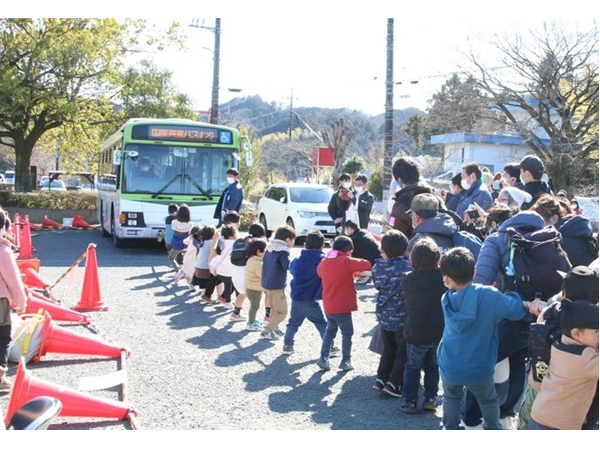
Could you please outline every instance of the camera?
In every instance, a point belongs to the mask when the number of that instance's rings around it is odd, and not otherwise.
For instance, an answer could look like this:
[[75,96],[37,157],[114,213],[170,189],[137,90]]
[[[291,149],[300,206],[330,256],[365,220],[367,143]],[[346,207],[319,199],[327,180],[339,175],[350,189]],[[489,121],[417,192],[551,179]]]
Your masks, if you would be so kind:
[[472,210],[468,210],[468,215],[471,220],[474,220],[478,218],[479,217],[479,213],[478,210],[474,209],[470,209]]

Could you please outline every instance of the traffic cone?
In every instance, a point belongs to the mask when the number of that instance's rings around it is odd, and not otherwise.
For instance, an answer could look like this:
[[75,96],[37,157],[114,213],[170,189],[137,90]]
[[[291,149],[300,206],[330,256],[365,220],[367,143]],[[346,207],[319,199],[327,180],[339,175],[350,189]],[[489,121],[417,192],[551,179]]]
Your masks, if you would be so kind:
[[101,299],[96,256],[95,244],[88,244],[84,278],[80,300],[78,304],[73,307],[74,310],[79,311],[107,311],[108,307],[103,303]]
[[82,216],[75,215],[73,219],[73,224],[71,225],[75,228],[77,228],[92,229],[93,227],[86,222]]
[[64,404],[58,415],[62,417],[97,417],[124,420],[131,414],[137,416],[137,412],[132,406],[119,401],[98,398],[60,385],[32,377],[25,365],[25,359],[21,356],[4,420],[7,425],[14,413],[26,402],[38,396],[45,395],[59,399]]
[[[44,290],[48,289],[51,284],[44,280],[34,268],[30,266],[21,269],[21,274],[23,279],[23,283],[29,287],[38,288]],[[30,263],[29,259],[27,263]]]
[[63,228],[62,224],[60,224],[57,222],[50,220],[45,214],[43,221],[42,220],[42,225],[43,227],[58,228]]
[[91,323],[91,317],[54,303],[48,299],[43,298],[41,295],[37,295],[33,290],[27,288],[27,295],[28,299],[25,313],[34,313],[42,309],[48,313],[53,320],[57,321],[72,322],[84,324],[88,324]]
[[102,356],[114,358],[120,358],[123,351],[129,356],[129,351],[121,346],[107,341],[96,335],[76,333],[65,328],[55,324],[54,320],[50,317],[49,313],[45,313],[45,320],[42,340],[38,354],[34,357],[34,361],[39,362],[40,359],[48,353],[75,354]]
[[28,220],[26,216],[21,225],[21,231],[19,251],[19,255],[17,259],[32,259],[33,257],[32,240],[31,242],[30,225]]

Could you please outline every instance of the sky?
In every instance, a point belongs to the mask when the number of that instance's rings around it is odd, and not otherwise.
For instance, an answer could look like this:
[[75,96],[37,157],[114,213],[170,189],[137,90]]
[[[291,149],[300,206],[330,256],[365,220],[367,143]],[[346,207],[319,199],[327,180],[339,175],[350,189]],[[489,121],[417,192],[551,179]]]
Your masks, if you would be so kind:
[[[194,109],[204,111],[210,109],[213,80],[214,33],[208,29],[189,26],[195,21],[213,29],[216,16],[221,17],[219,101],[225,103],[241,96],[259,95],[264,101],[277,103],[284,107],[350,108],[372,115],[383,114],[385,110],[385,88],[387,59],[387,17],[394,17],[394,109],[416,107],[425,110],[429,100],[464,60],[469,41],[478,47],[498,33],[513,33],[530,28],[564,14],[553,6],[565,4],[554,0],[521,2],[510,0],[482,9],[482,2],[463,0],[448,2],[423,0],[415,6],[400,2],[372,0],[355,6],[350,2],[304,0],[300,2],[251,1],[246,2],[222,0],[213,3],[204,1],[191,2],[149,0],[143,3],[105,0],[101,11],[73,10],[72,3],[59,0],[49,5],[41,1],[36,12],[39,16],[122,17],[143,17],[154,23],[165,26],[174,21],[179,22],[187,38],[187,48],[143,55],[161,68],[170,70],[177,89],[191,97]],[[238,93],[229,92],[230,88],[243,90]],[[587,2],[574,0],[571,5]]]

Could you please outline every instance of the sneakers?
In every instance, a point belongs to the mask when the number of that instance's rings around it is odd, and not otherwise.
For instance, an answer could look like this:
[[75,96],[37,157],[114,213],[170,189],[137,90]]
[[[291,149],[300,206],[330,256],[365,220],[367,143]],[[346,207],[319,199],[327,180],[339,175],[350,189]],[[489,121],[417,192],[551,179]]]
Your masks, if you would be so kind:
[[397,388],[393,383],[388,381],[383,388],[382,391],[384,393],[394,397],[398,397],[398,398],[402,396],[402,392],[401,388]]
[[4,376],[3,375],[0,379],[0,391],[8,391],[12,389],[13,383],[9,379]]
[[377,378],[372,386],[373,389],[380,392],[382,391],[385,385],[385,384],[382,379]]
[[435,399],[433,398],[429,398],[431,399],[425,399],[422,406],[423,409],[429,411],[434,411],[434,413],[437,409],[437,403]]
[[201,294],[200,300],[202,303],[211,304],[216,303],[216,301],[214,300],[212,300],[212,298],[203,294],[202,296]]
[[414,414],[418,413],[418,410],[416,400],[409,400],[400,406],[400,409],[404,412],[408,414]]
[[283,353],[289,355],[294,353],[294,349],[293,345],[289,344],[291,345],[284,345],[283,348]]
[[247,331],[262,331],[263,329],[262,325],[257,321],[253,321],[255,322],[248,322],[245,329]]
[[279,339],[279,336],[273,332],[266,329],[265,329],[261,332],[260,337],[260,338],[270,340],[275,340]]
[[515,425],[515,421],[513,417],[509,416],[506,416],[508,417],[500,418],[500,423],[502,427],[503,430],[516,430],[517,428]]
[[234,322],[244,321],[247,319],[241,315],[242,314],[231,313],[229,321]]
[[339,366],[339,370],[340,369],[343,371],[349,371],[354,370],[354,368],[351,363],[350,361],[346,360],[347,361],[342,361]]
[[278,336],[283,336],[286,334],[278,328],[273,332]]
[[337,347],[332,345],[332,346],[330,349],[329,357],[338,357],[340,354],[340,349]]
[[222,304],[225,309],[228,310],[232,310],[234,309],[234,305],[230,302],[226,302]]
[[329,362],[329,360],[325,358],[322,358],[317,361],[317,366],[322,370],[326,371],[330,371],[331,369]]

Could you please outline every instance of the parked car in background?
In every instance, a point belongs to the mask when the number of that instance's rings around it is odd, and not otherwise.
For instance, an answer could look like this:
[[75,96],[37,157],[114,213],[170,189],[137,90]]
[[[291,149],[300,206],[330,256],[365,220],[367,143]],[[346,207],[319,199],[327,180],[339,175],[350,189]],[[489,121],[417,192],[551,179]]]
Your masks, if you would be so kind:
[[66,191],[67,189],[65,184],[64,181],[60,180],[53,180],[50,184],[49,180],[46,180],[42,185],[39,190],[46,191]]
[[335,225],[327,211],[328,204],[334,191],[330,186],[302,183],[277,183],[269,186],[258,202],[257,209],[258,218],[269,234],[285,223],[292,226],[296,231],[298,237],[303,237],[313,230],[320,230],[325,236],[335,237]]
[[6,170],[4,176],[6,184],[7,183],[14,184],[15,182],[15,171],[13,170]]
[[49,180],[49,176],[45,175],[44,175],[40,177],[39,183],[39,187],[41,188],[43,184]]

